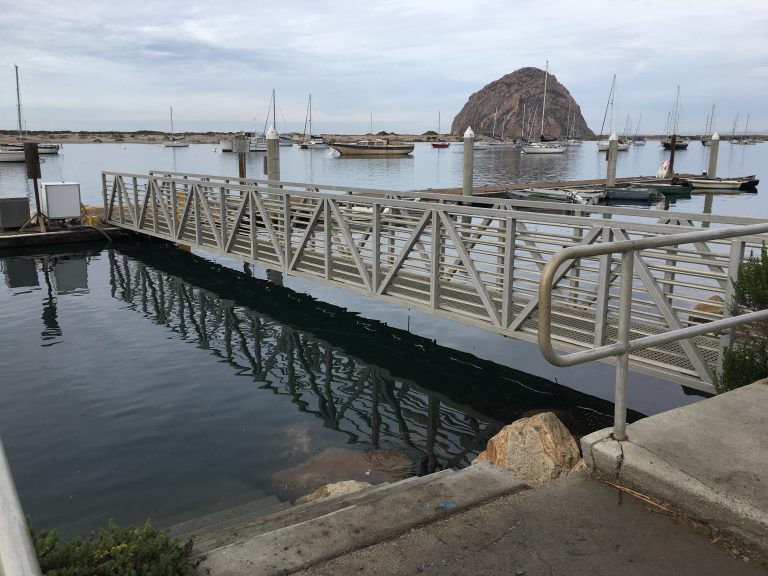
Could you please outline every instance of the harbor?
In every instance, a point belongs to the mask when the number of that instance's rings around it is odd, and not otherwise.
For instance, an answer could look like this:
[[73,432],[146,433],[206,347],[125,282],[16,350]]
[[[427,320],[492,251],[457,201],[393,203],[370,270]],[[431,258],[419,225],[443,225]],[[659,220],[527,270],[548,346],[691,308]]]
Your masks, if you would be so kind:
[[[16,3],[7,7],[0,80],[0,515],[0,576],[251,576],[436,575],[755,576],[768,572],[768,444],[760,433],[768,423],[768,203],[765,198],[768,121],[764,107],[766,45],[743,31],[763,14],[756,0],[688,7],[651,0],[647,5],[456,3],[280,5],[136,3],[105,8]],[[668,23],[687,41],[684,49],[669,49]],[[747,44],[739,59],[730,45],[737,36]],[[715,21],[719,33],[701,35]]]

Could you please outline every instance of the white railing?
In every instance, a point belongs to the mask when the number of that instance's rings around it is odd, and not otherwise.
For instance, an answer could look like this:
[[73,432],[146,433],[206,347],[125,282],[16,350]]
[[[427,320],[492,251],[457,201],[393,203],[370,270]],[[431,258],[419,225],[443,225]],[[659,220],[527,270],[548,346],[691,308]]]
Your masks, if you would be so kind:
[[[670,330],[633,338],[633,304],[634,286],[637,280],[646,278],[649,272],[639,256],[645,251],[718,240],[734,240],[731,260],[732,264],[727,281],[729,296],[738,265],[743,260],[743,238],[768,233],[768,222],[736,228],[696,231],[662,237],[627,240],[599,245],[571,247],[556,255],[548,262],[542,274],[539,295],[539,346],[546,359],[555,365],[565,367],[613,357],[616,363],[614,436],[618,441],[626,438],[627,383],[631,353],[679,342],[692,350],[694,338],[710,333],[722,333],[745,324],[768,320],[768,310],[755,311],[737,316],[728,316],[730,299],[723,303],[723,318],[684,327],[670,318]],[[562,276],[560,271],[570,262],[586,258],[611,256],[621,254],[618,331],[614,343],[560,356],[554,349],[552,327],[554,290]],[[728,346],[727,336],[722,336],[721,345]]]
[[[113,224],[178,243],[213,251],[290,274],[318,281],[531,342],[538,341],[539,284],[548,261],[574,246],[597,246],[616,241],[638,241],[691,231],[711,231],[737,226],[744,231],[759,220],[648,210],[633,210],[596,206],[577,206],[434,194],[363,189],[173,173],[141,175],[104,172],[103,185],[106,219]],[[637,251],[638,275],[633,295],[631,331],[634,337],[655,335],[725,317],[727,311],[716,303],[729,300],[731,271],[768,236],[745,232],[740,238],[713,236],[671,246],[648,246]],[[558,284],[551,307],[552,344],[560,350],[589,349],[618,342],[620,261],[608,254],[574,259],[558,271]],[[722,347],[718,336],[711,331],[707,335],[635,351],[630,358],[631,369],[710,392]]]
[[10,469],[1,440],[0,441],[0,576],[39,576],[41,572],[37,557],[13,480]]

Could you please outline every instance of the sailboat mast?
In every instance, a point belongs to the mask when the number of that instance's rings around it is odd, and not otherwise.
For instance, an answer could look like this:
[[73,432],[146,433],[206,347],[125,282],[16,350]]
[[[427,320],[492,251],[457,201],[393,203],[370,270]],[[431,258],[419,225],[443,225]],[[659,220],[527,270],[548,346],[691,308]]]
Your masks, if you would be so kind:
[[273,110],[273,126],[272,126],[276,131],[276,105],[275,90],[274,88],[272,92]]
[[524,135],[525,129],[525,124],[526,106],[525,101],[523,105],[523,110],[521,122],[521,140],[525,140],[525,133]]
[[175,138],[175,135],[173,117],[173,113],[172,106],[170,106],[170,111],[171,131],[171,138],[172,142]]
[[495,133],[497,114],[498,109],[496,106],[494,113],[493,123],[492,132],[492,139],[495,139]]
[[544,89],[543,100],[541,129],[540,140],[543,141],[544,139],[544,130],[545,116],[546,102],[547,88],[548,66],[548,61],[547,59],[545,68],[544,85]]
[[18,65],[14,64],[15,70],[16,89],[17,101],[17,120],[19,136],[19,139],[23,139],[22,129],[21,103],[20,99],[19,76]]
[[442,134],[441,133],[441,120],[440,111],[438,111],[438,135]]

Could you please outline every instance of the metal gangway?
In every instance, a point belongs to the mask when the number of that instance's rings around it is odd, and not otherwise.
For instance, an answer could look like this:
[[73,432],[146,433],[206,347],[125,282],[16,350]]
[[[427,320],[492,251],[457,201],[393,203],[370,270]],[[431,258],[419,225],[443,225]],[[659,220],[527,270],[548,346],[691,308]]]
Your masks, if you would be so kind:
[[[733,278],[741,262],[767,239],[768,224],[758,219],[614,207],[576,205],[347,187],[168,172],[133,174],[103,172],[102,181],[107,223],[352,291],[523,340],[538,342],[543,331],[542,349],[550,361],[559,362],[554,351],[583,352],[612,346],[611,353],[586,358],[617,364],[622,343],[674,333],[681,338],[663,338],[629,352],[627,368],[710,393],[730,333],[715,333],[713,322],[729,317]],[[678,332],[689,328],[697,332],[688,335]]]

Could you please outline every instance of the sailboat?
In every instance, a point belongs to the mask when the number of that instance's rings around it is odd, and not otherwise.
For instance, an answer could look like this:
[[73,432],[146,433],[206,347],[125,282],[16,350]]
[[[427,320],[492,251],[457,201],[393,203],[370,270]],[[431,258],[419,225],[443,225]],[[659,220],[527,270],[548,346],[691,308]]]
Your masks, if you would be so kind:
[[[597,151],[607,151],[609,147],[609,141],[602,139],[606,118],[609,118],[609,132],[612,132],[612,126],[614,110],[613,108],[614,104],[616,77],[614,73],[610,90],[603,121],[598,139],[597,146]],[[617,151],[627,151],[629,148],[629,144],[620,139],[617,143]],[[610,118],[608,115],[610,109]]]
[[[679,127],[680,111],[680,89],[678,84],[675,101],[668,124],[670,132],[669,138],[664,139],[661,143],[664,150],[672,150],[672,136],[676,135]],[[676,138],[674,149],[677,150],[686,150],[689,144],[686,138]]]
[[[756,143],[756,142],[748,137],[748,128],[750,115],[748,114],[746,119],[744,132],[744,136],[741,138],[736,138],[735,136],[736,120],[734,123],[734,127],[732,137],[730,141],[731,144],[748,145],[752,145]],[[736,118],[738,119],[738,113]]]
[[504,139],[504,126],[505,122],[502,121],[502,128],[500,137],[495,137],[496,123],[498,109],[496,108],[494,113],[494,117],[491,140],[488,142],[488,146],[495,149],[506,148],[512,148],[515,146],[514,142],[511,142]]
[[[451,144],[441,139],[431,144],[432,148],[441,149],[448,148]],[[441,135],[441,124],[440,111],[438,111],[438,137],[442,136]]]
[[171,132],[171,141],[164,143],[164,147],[188,147],[189,144],[180,140],[175,137],[173,118],[173,110],[171,105],[170,110]]
[[[328,148],[329,145],[320,138],[313,137],[312,132],[312,105],[311,94],[310,92],[308,103],[307,117],[305,120],[304,140],[300,145],[300,149],[309,149]],[[309,135],[307,138],[307,122],[309,127]]]
[[705,129],[703,137],[700,141],[703,146],[711,146],[711,137],[713,130],[713,124],[715,105],[714,103],[711,112],[707,117],[705,124]]
[[[25,162],[25,155],[23,145],[23,136],[21,106],[19,82],[19,74],[18,65],[14,64],[16,85],[17,109],[17,114],[18,142],[8,142],[0,144],[0,162]],[[38,143],[38,154],[58,154],[61,146],[58,144],[52,144]]]
[[560,154],[565,152],[566,147],[559,143],[555,142],[546,142],[544,138],[544,129],[546,104],[548,69],[548,61],[546,61],[542,110],[542,115],[540,141],[531,143],[527,145],[523,146],[523,152],[529,154]]

